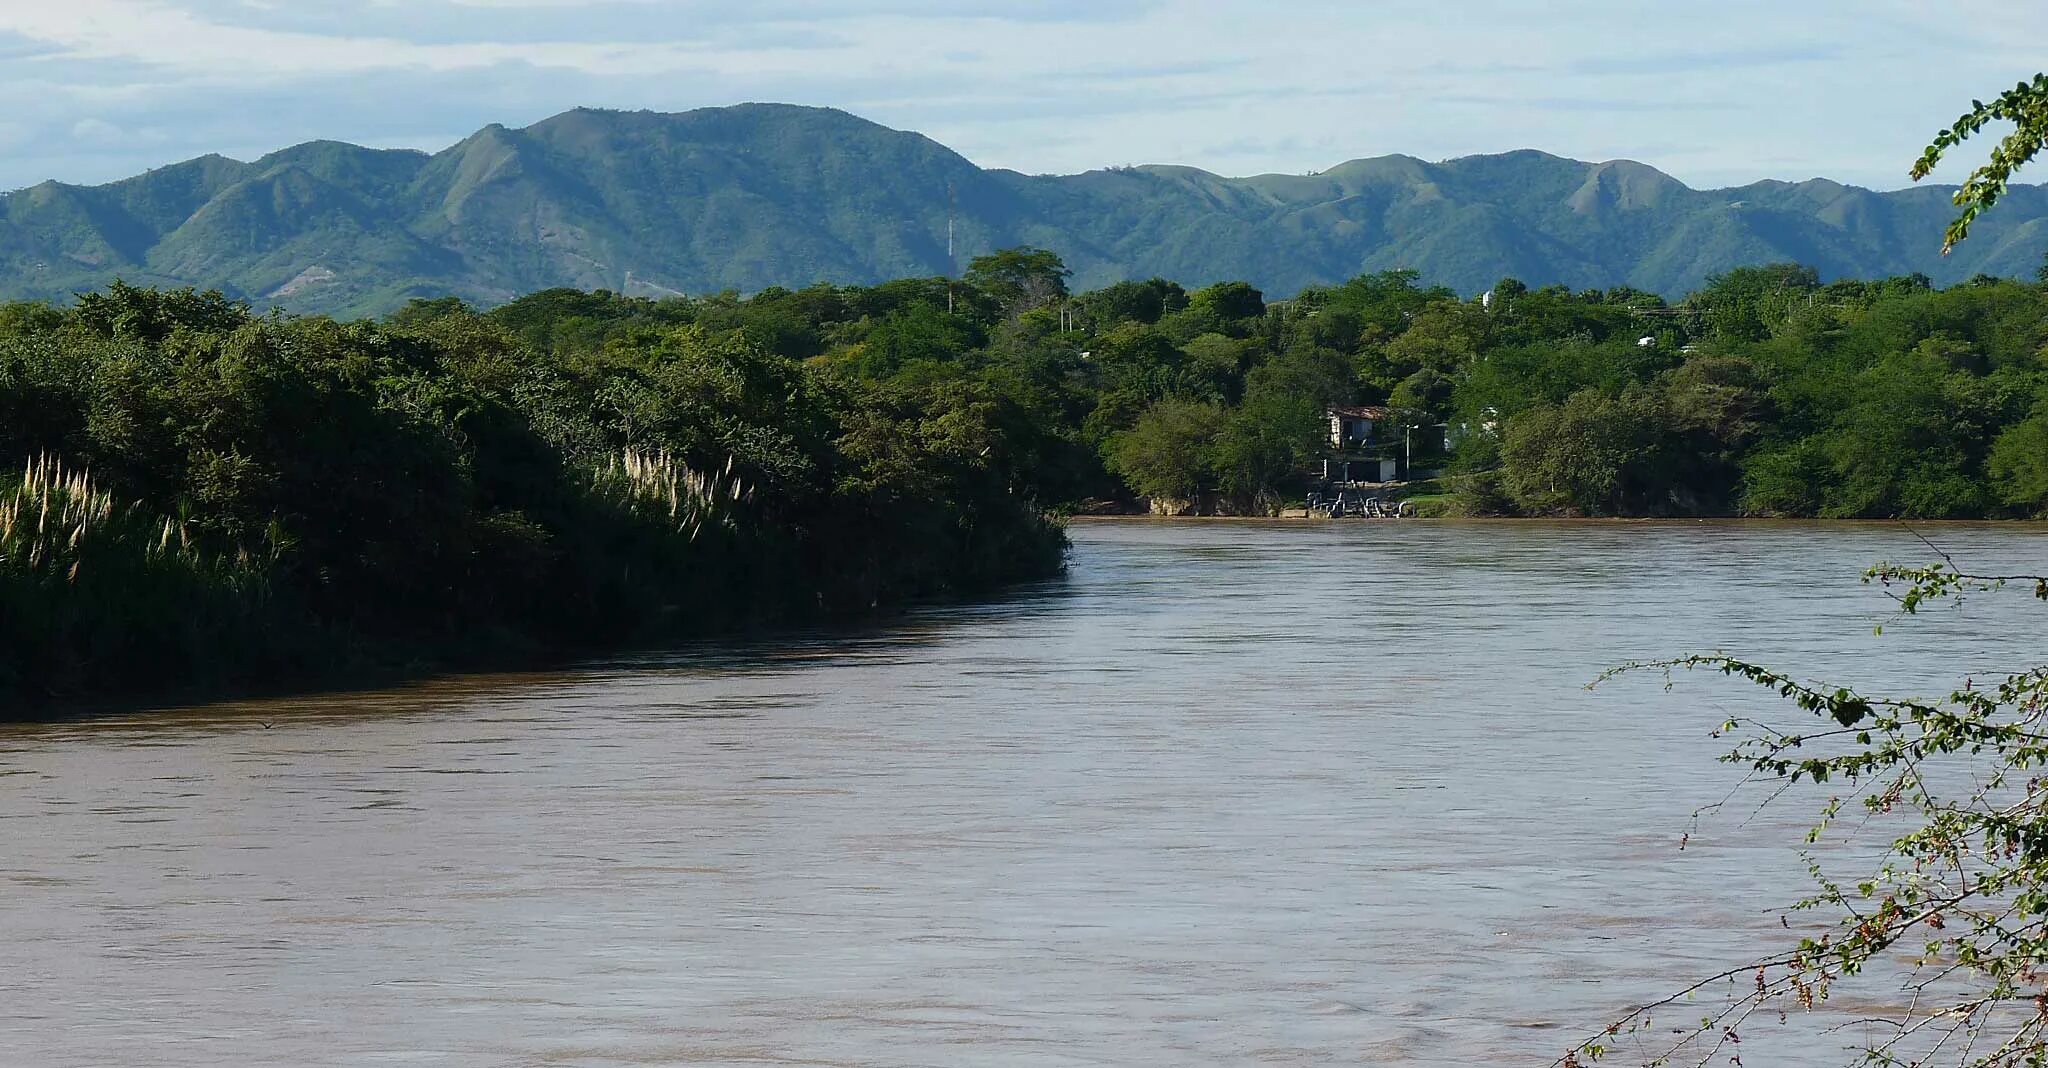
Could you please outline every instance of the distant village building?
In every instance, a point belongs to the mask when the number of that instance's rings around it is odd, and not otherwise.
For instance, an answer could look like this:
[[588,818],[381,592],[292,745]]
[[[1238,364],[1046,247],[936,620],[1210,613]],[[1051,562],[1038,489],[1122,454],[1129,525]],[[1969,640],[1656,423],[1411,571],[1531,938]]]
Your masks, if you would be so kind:
[[1391,426],[1394,420],[1391,409],[1379,406],[1335,406],[1328,409],[1329,435],[1330,448],[1349,451],[1381,443],[1377,435],[1381,427]]
[[1417,413],[1405,413],[1383,406],[1332,406],[1326,410],[1329,454],[1322,459],[1318,476],[1333,487],[1403,481],[1416,477],[1430,477],[1432,472],[1419,469],[1424,463],[1442,458],[1448,448],[1448,424],[1413,421]]
[[1346,459],[1338,457],[1328,457],[1322,460],[1319,475],[1322,481],[1329,483],[1332,487],[1387,483],[1401,480],[1400,461],[1394,455],[1376,458],[1364,458]]

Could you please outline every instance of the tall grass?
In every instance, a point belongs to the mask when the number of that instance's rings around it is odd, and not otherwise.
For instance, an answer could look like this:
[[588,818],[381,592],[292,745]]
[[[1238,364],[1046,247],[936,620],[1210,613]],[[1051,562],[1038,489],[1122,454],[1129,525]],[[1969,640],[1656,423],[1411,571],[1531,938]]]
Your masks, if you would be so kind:
[[598,494],[647,518],[665,518],[667,526],[695,543],[707,527],[731,529],[736,525],[739,508],[751,497],[730,458],[722,471],[712,474],[700,473],[662,451],[645,451],[628,448],[597,470],[592,487]]
[[116,504],[111,495],[96,488],[88,472],[71,470],[55,457],[40,455],[31,459],[12,488],[0,497],[0,573],[18,581],[78,583],[88,558],[100,564],[108,553],[135,553],[140,561],[197,567],[199,562],[182,525],[164,517],[153,541],[133,545],[138,516]]
[[222,558],[197,548],[183,523],[119,501],[96,485],[88,471],[70,467],[54,456],[38,455],[0,493],[0,639],[11,653],[0,661],[0,691],[59,697],[70,691],[120,689],[126,680],[157,686],[189,680],[192,667],[218,658],[199,654],[238,654],[263,627],[268,588],[259,562],[245,554]]
[[577,542],[563,562],[577,574],[566,595],[586,600],[603,626],[613,628],[619,637],[706,632],[777,608],[779,572],[770,562],[786,558],[786,533],[753,521],[753,492],[730,461],[714,472],[698,471],[665,451],[628,448],[592,470],[585,505],[561,533]]

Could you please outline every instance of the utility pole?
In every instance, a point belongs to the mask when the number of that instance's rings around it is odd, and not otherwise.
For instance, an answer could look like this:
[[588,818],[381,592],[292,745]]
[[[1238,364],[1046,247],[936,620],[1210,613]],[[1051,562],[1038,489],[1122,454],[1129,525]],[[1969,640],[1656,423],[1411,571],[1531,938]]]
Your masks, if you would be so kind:
[[947,186],[947,311],[949,315],[954,314],[954,303],[953,280],[957,270],[957,261],[955,251],[955,229],[957,210],[957,197],[955,184],[949,180]]

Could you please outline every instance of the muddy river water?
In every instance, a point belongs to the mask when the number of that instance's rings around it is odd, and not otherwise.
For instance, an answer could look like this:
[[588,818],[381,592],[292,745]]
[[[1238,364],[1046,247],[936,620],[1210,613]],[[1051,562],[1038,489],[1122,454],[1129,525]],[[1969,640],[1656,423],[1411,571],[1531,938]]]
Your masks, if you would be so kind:
[[[375,692],[208,706],[86,722],[0,727],[0,1065],[17,1066],[1032,1065],[1545,1064],[1611,1013],[1753,953],[1785,934],[1773,909],[1808,889],[1795,846],[1814,797],[1754,816],[1744,804],[1692,821],[1739,780],[1707,732],[1733,712],[1775,708],[1727,682],[1638,676],[1587,691],[1600,669],[1626,659],[1722,649],[1823,676],[1922,692],[2039,658],[2043,608],[2021,593],[1886,626],[1890,603],[1856,576],[1878,558],[1924,560],[1927,549],[1898,526],[1759,525],[1122,522],[1077,523],[1070,575],[991,603],[926,610],[890,626],[625,658],[544,675],[461,678]],[[2041,528],[1960,525],[1931,533],[1964,562],[1996,569],[2048,558]],[[1767,1063],[1839,1063],[1808,1029]]]

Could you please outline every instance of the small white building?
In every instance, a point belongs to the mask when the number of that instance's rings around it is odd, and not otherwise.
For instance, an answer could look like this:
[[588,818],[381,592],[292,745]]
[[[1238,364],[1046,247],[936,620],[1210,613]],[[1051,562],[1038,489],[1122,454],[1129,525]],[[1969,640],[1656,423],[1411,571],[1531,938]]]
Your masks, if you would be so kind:
[[1328,409],[1330,448],[1341,450],[1353,450],[1381,443],[1383,433],[1393,427],[1393,415],[1390,409],[1380,406],[1334,406]]
[[1379,458],[1346,459],[1326,458],[1321,461],[1320,477],[1324,481],[1338,487],[1366,484],[1380,484],[1397,481],[1400,477],[1400,464],[1396,458],[1390,456]]

